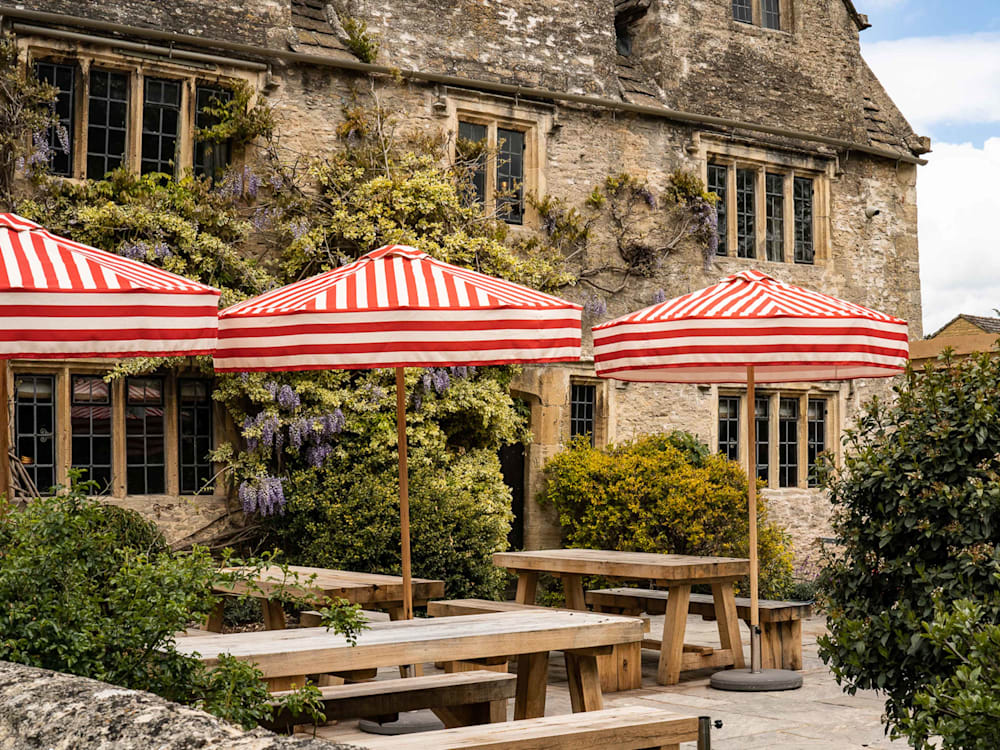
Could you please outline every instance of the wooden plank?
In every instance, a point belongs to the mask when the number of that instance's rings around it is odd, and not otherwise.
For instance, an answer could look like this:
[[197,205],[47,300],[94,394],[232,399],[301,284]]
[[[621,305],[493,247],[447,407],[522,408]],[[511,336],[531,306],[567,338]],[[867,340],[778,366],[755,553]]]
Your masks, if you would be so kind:
[[536,718],[544,716],[545,708],[549,653],[543,652],[522,654],[518,658],[518,676],[515,700],[514,719],[518,720]]
[[689,671],[712,668],[715,669],[722,667],[733,665],[734,661],[733,651],[726,649],[713,649],[706,653],[697,652],[683,653],[681,660],[680,671]]
[[267,630],[277,630],[286,628],[286,619],[284,610],[281,602],[277,600],[262,599],[262,612],[264,625]]
[[191,655],[198,653],[201,660],[210,666],[217,664],[219,655],[228,654],[257,664],[266,677],[332,672],[403,664],[472,659],[637,642],[642,638],[643,625],[639,619],[592,613],[542,610],[497,613],[487,617],[476,615],[442,618],[428,618],[372,624],[370,628],[358,634],[357,645],[352,647],[344,637],[321,628],[302,628],[189,637],[177,644],[178,651]]
[[[586,595],[586,601],[594,606],[638,609],[652,614],[662,614],[665,610],[668,591],[652,589],[620,588],[588,591]],[[813,605],[808,602],[802,602],[770,600],[759,600],[761,622],[776,622],[791,621],[811,616]],[[689,612],[700,615],[706,619],[711,619],[715,616],[713,595],[692,593],[689,606]],[[750,619],[750,599],[743,597],[735,597],[735,603],[739,618],[745,620]]]
[[599,710],[603,709],[603,700],[596,657],[591,654],[567,651],[564,655],[567,673],[571,705],[574,713]]
[[[501,748],[508,750],[554,750],[565,748],[572,750],[639,750],[643,748],[662,747],[697,741],[698,718],[678,716],[655,708],[641,706],[625,706],[588,713],[551,716],[532,720],[390,737],[373,736],[365,741],[365,746],[371,750],[459,750]],[[320,737],[327,736],[322,727],[318,733]]]
[[660,652],[657,682],[662,685],[676,684],[679,680],[679,675],[681,670],[684,638],[690,590],[690,584],[681,584],[670,589],[663,629],[663,644]]
[[[454,600],[439,600],[427,603],[427,613],[432,617],[439,617],[478,614],[491,614],[497,612],[531,610],[574,612],[578,610],[546,607],[539,605],[522,604],[515,601],[497,601],[481,599],[458,599]],[[635,617],[643,622],[644,633],[650,630],[650,620],[648,616],[638,613],[617,616]],[[602,613],[606,614],[618,614],[616,613]]]
[[803,669],[802,646],[802,624],[801,620],[779,623],[781,642],[781,669],[798,670]]
[[584,596],[582,576],[577,574],[562,574],[561,579],[565,597],[566,607],[573,610],[583,611],[587,611],[587,607]]
[[220,599],[211,612],[203,625],[204,630],[214,633],[221,633],[224,625],[224,617],[225,599]]
[[516,595],[516,602],[524,604],[534,604],[536,600],[537,592],[538,573],[534,571],[521,571],[518,579]]
[[563,574],[600,575],[614,578],[669,581],[678,580],[702,580],[715,578],[740,577],[749,574],[749,561],[741,558],[708,557],[600,550],[576,549],[557,549],[534,551],[494,553],[493,560],[495,565],[516,571],[520,574],[529,571]]
[[713,584],[713,611],[716,618],[721,647],[730,650],[734,657],[733,664],[738,668],[743,668],[744,664],[742,644],[732,583]]

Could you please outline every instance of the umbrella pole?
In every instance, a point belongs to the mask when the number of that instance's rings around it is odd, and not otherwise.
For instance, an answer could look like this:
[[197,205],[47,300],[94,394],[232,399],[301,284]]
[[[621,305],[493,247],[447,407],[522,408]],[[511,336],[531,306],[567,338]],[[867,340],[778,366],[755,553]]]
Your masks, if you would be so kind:
[[10,461],[9,455],[10,448],[9,395],[8,360],[0,360],[0,397],[3,401],[0,405],[0,495],[10,500],[11,486]]
[[748,365],[747,370],[747,398],[749,461],[748,484],[749,527],[750,589],[751,617],[750,627],[751,633],[751,671],[757,673],[761,671],[761,636],[759,624],[759,616],[757,514],[756,430],[755,409],[755,374],[753,365]]
[[413,618],[410,536],[407,454],[405,369],[397,366],[396,372],[397,429],[398,447],[399,482],[403,591],[403,618],[408,620]]

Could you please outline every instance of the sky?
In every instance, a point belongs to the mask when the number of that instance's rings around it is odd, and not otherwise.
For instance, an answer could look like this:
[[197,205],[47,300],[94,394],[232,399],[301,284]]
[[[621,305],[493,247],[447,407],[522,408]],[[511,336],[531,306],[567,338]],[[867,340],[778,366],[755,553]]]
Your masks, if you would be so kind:
[[929,335],[960,313],[997,316],[1000,308],[1000,50],[1000,0],[854,0],[858,11],[868,15],[873,27],[861,33],[862,53],[888,92],[918,134],[932,137],[932,152],[926,156],[929,164],[918,169],[919,236],[924,333]]

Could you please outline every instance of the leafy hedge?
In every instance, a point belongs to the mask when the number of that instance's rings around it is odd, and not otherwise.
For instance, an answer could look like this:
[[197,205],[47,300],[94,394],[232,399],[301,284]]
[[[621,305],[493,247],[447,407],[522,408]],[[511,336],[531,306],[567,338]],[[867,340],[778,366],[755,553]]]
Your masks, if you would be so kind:
[[[546,464],[547,487],[541,499],[555,506],[569,546],[696,555],[748,556],[748,481],[742,468],[719,454],[709,454],[708,448],[686,432],[654,435],[602,449],[591,448],[588,441],[578,439]],[[761,597],[781,597],[791,584],[791,560],[787,535],[777,526],[768,522],[765,501],[758,495],[759,548]]]

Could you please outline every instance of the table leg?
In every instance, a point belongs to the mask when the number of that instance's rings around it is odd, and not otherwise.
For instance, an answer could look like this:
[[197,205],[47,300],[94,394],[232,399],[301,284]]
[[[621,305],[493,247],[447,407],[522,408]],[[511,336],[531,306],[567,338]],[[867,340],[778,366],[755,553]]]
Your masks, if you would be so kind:
[[538,575],[538,571],[520,571],[518,581],[516,596],[516,601],[522,604],[535,604],[536,598]]
[[517,677],[514,716],[515,720],[544,717],[546,694],[549,655],[548,651],[518,655]]
[[732,581],[712,584],[713,599],[720,641],[722,649],[730,649],[733,657],[733,667],[738,668],[745,668],[745,663]]
[[572,710],[576,713],[603,709],[603,700],[596,656],[592,654],[578,654],[564,651]]
[[676,684],[679,680],[683,655],[684,638],[691,590],[691,584],[669,585],[658,670],[657,682],[662,685]]
[[[422,664],[416,664],[412,665],[399,665],[400,676],[404,678],[415,676],[423,676],[424,673]],[[404,609],[402,605],[390,606],[385,607],[385,611],[389,614],[391,622],[404,619]]]
[[286,620],[285,615],[281,601],[277,600],[263,599],[262,602],[263,614],[263,618],[265,629],[272,630],[285,629],[286,625]]
[[582,576],[577,574],[562,574],[561,576],[565,599],[565,603],[567,608],[576,610],[587,611],[583,587]]
[[220,633],[222,632],[224,621],[224,615],[225,599],[221,597],[219,601],[215,606],[205,622],[203,626],[206,631]]

